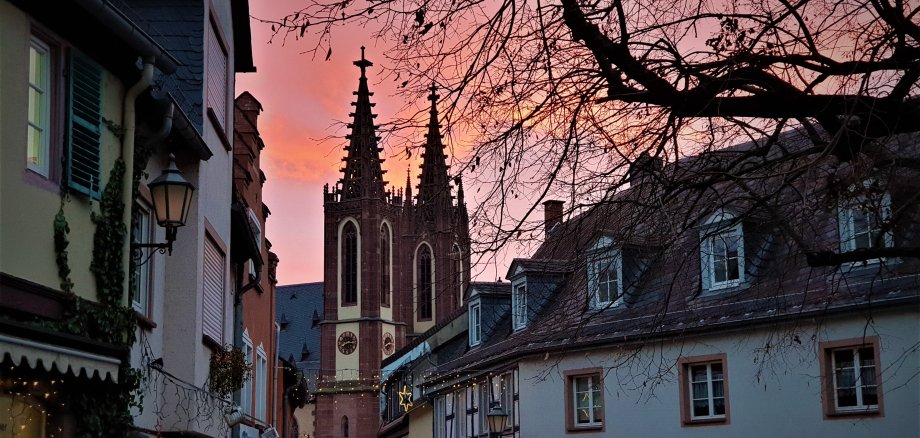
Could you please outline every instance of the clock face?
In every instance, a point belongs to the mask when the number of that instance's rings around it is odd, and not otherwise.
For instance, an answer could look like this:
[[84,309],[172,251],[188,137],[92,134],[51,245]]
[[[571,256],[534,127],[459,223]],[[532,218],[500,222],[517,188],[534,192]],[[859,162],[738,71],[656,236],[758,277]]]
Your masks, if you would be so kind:
[[338,347],[339,351],[343,354],[348,355],[352,353],[356,350],[357,344],[357,337],[353,332],[349,331],[345,331],[339,336],[338,341]]
[[395,341],[391,333],[384,333],[383,338],[383,351],[384,355],[388,356],[393,354],[395,350]]

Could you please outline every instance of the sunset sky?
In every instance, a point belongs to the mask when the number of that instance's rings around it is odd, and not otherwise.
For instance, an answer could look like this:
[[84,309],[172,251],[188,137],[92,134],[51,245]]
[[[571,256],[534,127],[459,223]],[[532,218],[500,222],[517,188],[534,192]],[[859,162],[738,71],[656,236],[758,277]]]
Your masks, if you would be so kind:
[[[266,227],[267,236],[280,260],[278,271],[279,284],[322,281],[323,213],[321,197],[323,184],[334,184],[340,176],[344,129],[336,121],[347,121],[358,82],[359,70],[351,63],[360,57],[360,46],[366,46],[366,57],[376,64],[368,72],[378,122],[384,122],[403,106],[401,100],[395,96],[396,82],[381,79],[379,66],[383,59],[384,43],[373,40],[369,29],[351,28],[334,32],[332,57],[328,60],[302,53],[311,47],[308,42],[290,40],[284,45],[279,39],[268,45],[271,34],[270,26],[252,19],[252,44],[257,72],[237,75],[236,94],[248,91],[262,103],[264,110],[259,119],[259,130],[266,146],[262,153],[262,168],[267,178],[264,188],[264,201],[271,211]],[[302,0],[250,2],[251,16],[258,18],[278,18],[302,5]],[[384,168],[389,171],[385,178],[391,183],[390,187],[403,188],[409,163],[398,156],[386,144]],[[418,171],[417,166],[411,165],[413,179]],[[338,137],[321,141],[330,136]]]

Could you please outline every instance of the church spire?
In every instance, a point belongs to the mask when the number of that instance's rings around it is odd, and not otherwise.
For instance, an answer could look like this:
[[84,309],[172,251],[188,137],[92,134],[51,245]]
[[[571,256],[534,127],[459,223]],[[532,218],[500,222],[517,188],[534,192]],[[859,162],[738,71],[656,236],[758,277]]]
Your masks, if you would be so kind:
[[361,59],[353,63],[361,70],[358,91],[353,93],[357,97],[357,101],[352,104],[355,108],[354,112],[350,114],[353,118],[353,122],[347,126],[352,130],[346,137],[349,141],[349,145],[345,148],[347,155],[345,162],[344,175],[341,180],[343,197],[347,199],[366,197],[380,198],[384,196],[384,190],[383,171],[381,167],[382,160],[379,154],[382,150],[377,144],[379,138],[376,134],[374,122],[376,115],[371,112],[374,104],[369,101],[373,93],[369,91],[366,74],[366,68],[374,65],[364,55],[365,48],[361,46]]
[[[429,99],[431,101],[430,118],[423,155],[418,196],[419,201],[428,212],[426,216],[433,217],[435,212],[440,210],[445,212],[450,206],[450,189],[448,172],[438,117],[436,86],[432,84]],[[442,204],[443,200],[447,201]]]

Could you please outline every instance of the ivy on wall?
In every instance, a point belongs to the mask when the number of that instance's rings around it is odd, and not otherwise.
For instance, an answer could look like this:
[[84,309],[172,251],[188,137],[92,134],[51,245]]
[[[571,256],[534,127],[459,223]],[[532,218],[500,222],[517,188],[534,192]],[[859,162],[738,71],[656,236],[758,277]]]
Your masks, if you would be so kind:
[[[128,236],[128,231],[122,221],[125,206],[122,200],[123,185],[126,167],[124,160],[119,157],[111,170],[99,204],[99,211],[90,214],[94,225],[93,248],[90,270],[96,281],[97,302],[75,296],[73,290],[67,249],[70,230],[63,207],[67,192],[62,190],[62,206],[54,219],[54,239],[57,265],[62,290],[72,296],[72,301],[62,320],[54,325],[54,329],[122,347],[130,347],[135,341],[136,318],[132,309],[122,305],[125,270],[122,265],[123,245]],[[128,436],[133,424],[131,409],[142,407],[141,374],[124,360],[120,366],[118,382],[69,392],[70,403],[76,422],[77,435],[83,437],[99,437]],[[151,153],[151,148],[139,147],[136,152],[132,190],[136,200],[139,182]]]

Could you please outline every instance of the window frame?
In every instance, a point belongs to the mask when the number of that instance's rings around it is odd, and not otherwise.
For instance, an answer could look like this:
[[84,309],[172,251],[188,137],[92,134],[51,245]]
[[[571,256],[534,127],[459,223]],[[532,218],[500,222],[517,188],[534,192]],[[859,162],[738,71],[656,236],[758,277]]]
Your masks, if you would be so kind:
[[[209,114],[209,118],[217,130],[223,133],[223,137],[226,138],[230,123],[229,122],[232,114],[229,109],[230,105],[231,76],[230,71],[231,65],[227,40],[217,18],[211,13],[208,20],[209,28],[207,37],[209,46],[206,52],[206,63],[207,73],[205,83],[205,103],[207,108],[211,110]],[[211,77],[211,67],[218,67],[212,64],[210,43],[216,42],[218,49],[223,56],[224,71],[222,76],[223,90],[222,102],[214,102],[214,104],[223,103],[223,108],[220,108],[220,113],[211,102]],[[212,35],[214,41],[210,41]],[[212,93],[216,96],[220,93]],[[214,113],[212,117],[210,113]]]
[[481,301],[477,299],[475,300],[471,300],[469,304],[468,314],[469,322],[468,328],[469,336],[468,335],[470,348],[482,344],[481,320],[482,316],[481,305]]
[[[565,402],[565,426],[567,434],[583,432],[604,432],[606,428],[607,407],[605,402],[604,377],[602,368],[587,368],[585,369],[568,370],[563,373],[565,389],[564,388]],[[588,424],[577,424],[576,421],[577,416],[576,412],[577,406],[575,400],[576,392],[576,380],[582,378],[597,379],[603,417],[598,421],[594,421]],[[589,381],[589,394],[592,394],[589,402],[592,407],[591,416],[593,417],[593,406],[595,405],[591,389],[591,381]]]
[[[730,424],[731,413],[730,404],[729,377],[726,352],[707,355],[678,358],[678,375],[681,417],[682,426],[717,425],[725,425]],[[707,389],[710,402],[712,401],[712,391],[711,364],[719,363],[722,367],[723,398],[724,398],[725,414],[700,417],[694,417],[692,410],[692,404],[691,375],[690,368],[694,366],[707,365]],[[710,411],[714,407],[710,405]]]
[[[252,378],[245,380],[240,391],[241,396],[240,407],[243,414],[252,416],[254,410],[253,406],[254,396],[254,383]],[[254,354],[255,352],[251,338],[249,334],[248,329],[244,329],[242,337],[243,349],[245,359],[251,373],[254,365]]]
[[[624,304],[622,258],[622,251],[618,248],[596,248],[596,249],[588,253],[587,267],[589,302],[592,309],[599,310],[618,307]],[[601,282],[599,276],[605,266],[613,266],[613,270],[616,274],[616,296],[612,297],[608,300],[601,300],[600,291]],[[606,283],[610,284],[609,277]],[[601,242],[597,245],[601,247]],[[612,240],[608,243],[612,244]],[[609,268],[606,272],[610,272]]]
[[[227,325],[227,317],[226,313],[228,284],[228,278],[227,265],[228,261],[226,244],[220,239],[218,234],[207,219],[205,219],[205,236],[202,251],[202,264],[201,268],[202,276],[202,335],[206,342],[218,346],[223,345],[223,338]],[[222,262],[220,271],[221,289],[219,294],[220,308],[217,317],[220,323],[219,333],[208,333],[208,329],[205,325],[205,313],[207,310],[204,301],[206,294],[206,275],[207,273],[206,256],[209,246],[214,249]],[[220,335],[220,338],[215,339],[212,335]]]
[[[52,118],[55,112],[54,108],[57,98],[55,91],[56,87],[55,74],[58,63],[56,45],[48,38],[32,29],[28,46],[29,51],[27,87],[28,91],[26,123],[27,127],[26,146],[26,169],[46,179],[52,179],[54,164],[54,155],[52,149],[52,137],[54,133],[55,120]],[[43,159],[41,164],[33,164],[29,157],[30,139],[29,135],[33,127],[41,131],[40,154]],[[33,49],[41,53],[44,63],[44,73],[40,79],[42,83],[37,85],[32,83],[32,69],[31,54]],[[43,110],[40,116],[44,124],[40,126],[31,120],[33,111],[31,95],[34,88],[40,93]]]
[[528,287],[526,279],[524,279],[519,281],[512,283],[512,326],[515,331],[520,330],[527,327],[529,316],[527,313],[527,291]]
[[[147,318],[151,317],[152,290],[154,277],[153,272],[157,256],[153,254],[143,254],[141,260],[132,259],[134,281],[131,293],[131,307],[139,314]],[[155,241],[156,235],[155,219],[152,207],[145,201],[138,199],[134,206],[137,213],[137,229],[132,229],[131,237],[134,243],[141,244],[147,244]],[[142,265],[138,263],[147,259]],[[136,300],[134,295],[138,296]]]
[[[250,221],[255,228],[256,235],[255,236],[257,245],[257,249],[259,253],[258,257],[262,258],[263,236],[261,221],[251,208],[247,209],[248,217]],[[256,279],[255,263],[251,260],[247,262],[249,266],[248,270],[251,279]],[[264,269],[264,262],[263,267]]]
[[[705,226],[701,231],[700,251],[701,267],[701,277],[702,289],[709,291],[716,291],[743,286],[747,280],[746,275],[746,261],[744,231],[743,223],[732,214],[724,211],[710,216],[705,222]],[[720,238],[724,240],[727,234],[737,239],[737,258],[738,279],[728,279],[728,272],[726,272],[726,281],[716,281],[715,274],[715,267],[716,255],[714,249],[714,242]]]
[[[860,417],[884,417],[884,396],[882,374],[882,368],[880,358],[880,340],[878,336],[867,336],[862,338],[854,338],[832,341],[820,342],[818,346],[821,371],[822,397],[823,410],[825,419],[830,419]],[[872,348],[875,372],[877,404],[841,408],[837,407],[836,378],[833,355],[834,351],[851,350],[857,350],[863,348]],[[864,386],[858,386],[860,394]],[[857,382],[862,378],[858,377]]]
[[[361,240],[361,231],[357,222],[352,218],[346,218],[339,224],[338,241],[338,261],[337,266],[339,278],[338,287],[340,307],[351,307],[360,305],[361,277],[361,265],[362,261]],[[349,225],[353,227],[355,232],[354,271],[354,278],[352,278],[354,286],[354,301],[345,300],[351,296],[346,296],[349,277],[351,273],[348,269],[348,248],[346,248],[346,230]]]
[[387,221],[382,221],[380,228],[379,250],[380,266],[380,305],[384,307],[390,307],[393,284],[392,241],[392,229]]
[[[838,207],[838,227],[839,247],[841,252],[850,252],[865,248],[857,248],[857,235],[868,234],[869,240],[867,249],[875,248],[876,239],[872,237],[873,227],[869,220],[875,222],[875,230],[882,231],[879,222],[889,220],[891,213],[891,194],[885,191],[880,193],[881,199],[872,200],[865,194],[859,194],[841,201]],[[867,228],[864,232],[857,233],[855,229],[855,214],[858,210],[865,215]],[[894,246],[894,240],[893,231],[890,229],[885,231],[882,240],[883,248],[890,248]],[[861,183],[867,191],[876,185],[876,181],[868,180]],[[879,206],[879,210],[859,208],[866,205]],[[864,261],[866,264],[877,263],[882,260],[878,258]],[[850,192],[856,192],[856,185],[850,185]]]
[[256,363],[254,365],[255,371],[253,380],[255,380],[255,398],[254,417],[263,421],[267,419],[267,378],[268,364],[267,355],[261,343],[256,350]]
[[[422,242],[416,247],[414,259],[414,272],[416,311],[414,316],[416,321],[432,321],[435,317],[435,277],[435,257],[433,249],[427,242]],[[429,258],[429,262],[427,267],[429,283],[425,289],[422,283],[423,276],[422,267],[422,253],[423,249],[427,249],[427,253]],[[427,316],[423,316],[423,310],[427,310]]]

